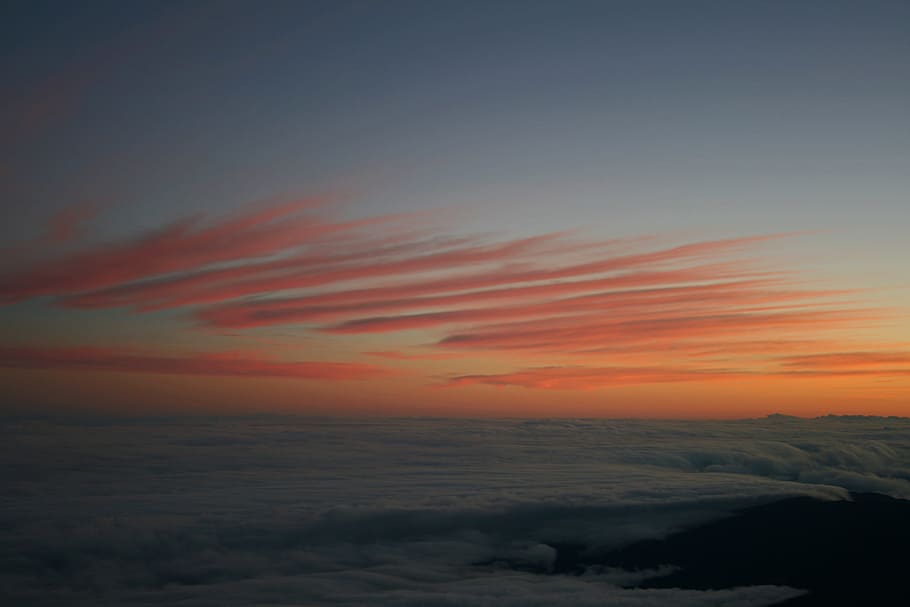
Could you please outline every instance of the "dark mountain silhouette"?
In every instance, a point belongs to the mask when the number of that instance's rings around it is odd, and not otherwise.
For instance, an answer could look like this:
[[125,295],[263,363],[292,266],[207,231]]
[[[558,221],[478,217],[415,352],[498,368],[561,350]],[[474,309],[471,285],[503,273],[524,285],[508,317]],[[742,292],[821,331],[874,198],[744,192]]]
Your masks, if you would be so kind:
[[763,584],[784,585],[807,590],[808,594],[780,603],[792,607],[844,605],[910,605],[910,542],[910,501],[877,494],[851,494],[852,501],[826,501],[805,497],[793,498],[743,510],[732,516],[680,532],[663,539],[641,541],[602,555],[587,554],[577,546],[563,546],[554,570],[569,574],[594,564],[633,569],[647,569],[669,564],[679,567],[675,572],[646,580],[640,587],[710,589]]

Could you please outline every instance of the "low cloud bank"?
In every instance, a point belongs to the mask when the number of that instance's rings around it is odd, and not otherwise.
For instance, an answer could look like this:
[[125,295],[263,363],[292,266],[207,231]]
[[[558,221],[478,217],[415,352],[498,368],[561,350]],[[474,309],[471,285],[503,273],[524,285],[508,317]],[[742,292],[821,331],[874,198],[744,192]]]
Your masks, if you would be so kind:
[[671,532],[742,507],[797,494],[839,500],[850,490],[878,491],[899,497],[910,496],[910,420],[877,418],[775,419],[726,422],[388,420],[339,420],[295,418],[96,420],[92,421],[6,420],[0,427],[0,479],[6,489],[0,512],[0,583],[14,604],[352,605],[769,605],[799,593],[797,589],[763,586],[710,591],[622,588],[631,572],[593,570],[580,577],[539,575],[557,558],[555,546],[578,541],[604,549]]

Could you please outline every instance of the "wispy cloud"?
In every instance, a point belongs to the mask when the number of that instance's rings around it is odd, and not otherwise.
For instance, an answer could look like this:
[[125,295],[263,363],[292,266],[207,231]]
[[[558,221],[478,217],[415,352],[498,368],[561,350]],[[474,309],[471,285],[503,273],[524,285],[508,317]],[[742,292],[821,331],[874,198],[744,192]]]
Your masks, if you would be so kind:
[[737,378],[749,375],[745,372],[722,368],[646,367],[582,367],[548,367],[530,368],[508,373],[461,375],[450,378],[446,385],[452,386],[474,384],[482,384],[496,386],[515,386],[527,388],[583,390],[632,384],[702,381]]
[[829,352],[821,354],[814,354],[786,357],[782,359],[782,365],[789,367],[810,369],[825,368],[837,368],[878,367],[885,366],[906,367],[910,372],[910,350],[902,351],[867,351],[845,352]]
[[[419,332],[410,343],[370,352],[375,356],[408,361],[407,345],[421,346],[420,359],[499,357],[517,367],[544,359],[548,368],[499,374],[461,374],[450,382],[522,385],[533,387],[578,387],[723,378],[775,368],[782,375],[858,374],[903,369],[902,352],[875,355],[867,351],[888,349],[887,344],[859,344],[855,351],[833,333],[879,323],[886,313],[858,302],[861,290],[819,288],[798,273],[761,260],[760,249],[773,240],[794,235],[776,234],[706,240],[675,245],[657,238],[583,239],[572,233],[557,232],[510,239],[481,234],[456,234],[433,228],[425,216],[390,215],[353,219],[333,219],[327,196],[253,207],[228,217],[188,217],[161,228],[112,243],[78,243],[64,254],[27,262],[0,277],[0,302],[11,303],[47,295],[64,308],[128,308],[135,312],[180,308],[205,331],[240,331],[269,326],[298,325],[316,340],[335,336]],[[92,216],[91,209],[74,208],[52,219],[51,232],[57,241],[70,241]],[[145,355],[114,363],[115,357],[89,356],[87,364],[165,369],[170,363]],[[307,367],[286,368],[273,361],[261,367],[239,365],[230,373],[306,374]],[[172,366],[213,373],[225,363],[201,359]],[[54,365],[76,365],[56,354]],[[333,378],[335,366],[319,370]],[[38,363],[34,352],[24,359]]]
[[57,212],[49,219],[44,240],[51,244],[63,244],[68,243],[82,236],[86,229],[88,223],[98,216],[102,209],[102,205],[94,201],[88,201],[82,203],[68,206]]
[[299,245],[307,238],[316,240],[360,226],[359,222],[331,223],[300,212],[326,202],[322,197],[251,210],[236,217],[208,223],[203,217],[188,217],[156,231],[114,244],[88,246],[72,254],[40,261],[4,277],[0,282],[0,300],[14,302],[38,296],[62,296],[104,288],[173,273],[191,272],[212,264],[245,261],[278,253]]
[[[556,282],[529,280],[539,284],[527,284],[528,280],[520,280],[506,271],[499,276],[493,273],[480,276],[406,283],[398,286],[356,290],[345,290],[306,297],[235,303],[201,310],[197,317],[210,325],[225,327],[250,327],[274,324],[320,321],[342,318],[367,319],[364,315],[379,312],[402,312],[413,310],[530,301],[538,302],[565,301],[564,296],[585,292],[595,295],[621,295],[624,289],[706,280],[719,280],[726,276],[725,269],[717,266],[706,266],[659,272],[630,272],[604,278]],[[512,282],[521,283],[497,288],[481,288],[493,285],[508,285]]]
[[853,376],[904,377],[910,376],[910,348],[902,351],[869,351],[816,353],[779,358],[780,364],[787,374],[802,377],[820,376],[824,377]]
[[[674,319],[684,318],[686,314],[709,313],[717,311],[717,303],[711,304],[712,295],[708,288],[692,287],[683,289],[691,293],[666,296],[662,299],[649,297],[654,293],[623,292],[593,295],[520,305],[458,310],[401,316],[363,318],[324,328],[327,333],[370,333],[422,328],[454,323],[473,322],[505,321],[521,318],[549,318],[564,319],[570,314],[586,326],[596,326],[605,318],[609,318],[613,327],[619,319],[640,319],[644,316],[651,320],[662,319],[668,315]],[[812,297],[813,293],[762,293],[736,292],[736,285],[726,284],[719,291],[728,290],[720,297],[730,310],[736,306],[746,312],[756,310],[755,306],[742,309],[749,304],[786,301],[789,296],[794,299]],[[666,311],[666,306],[676,306],[670,311]],[[764,315],[769,319],[780,315]]]
[[225,376],[335,380],[350,380],[374,378],[387,374],[387,370],[375,365],[346,362],[309,361],[287,362],[267,357],[255,352],[212,352],[181,354],[164,354],[143,350],[96,347],[0,347],[0,367],[26,369],[50,369],[168,374],[206,376]]
[[463,358],[464,354],[456,353],[439,352],[433,353],[424,352],[418,353],[413,353],[390,350],[385,351],[375,351],[365,352],[367,355],[385,359],[403,361],[426,360],[441,360]]
[[[646,384],[697,381],[718,381],[749,378],[762,379],[804,377],[910,376],[910,352],[854,352],[803,355],[768,359],[759,366],[721,367],[712,362],[690,361],[688,365],[646,366],[557,366],[533,367],[505,373],[455,375],[448,378],[441,387],[476,384],[544,389],[590,389],[633,384]],[[737,344],[728,344],[723,350],[725,361],[735,357]],[[655,344],[650,344],[647,349],[649,359],[654,360]],[[754,351],[768,354],[764,346]],[[616,357],[623,359],[627,354]]]
[[543,320],[477,327],[470,332],[452,334],[441,340],[440,345],[459,348],[572,350],[619,342],[626,343],[660,340],[679,340],[730,337],[756,336],[775,331],[805,334],[838,326],[846,327],[873,316],[866,312],[841,310],[767,311],[744,310],[738,313],[688,314],[686,310],[669,309],[661,312],[629,311],[627,318],[618,320],[600,319],[588,315],[551,318]]

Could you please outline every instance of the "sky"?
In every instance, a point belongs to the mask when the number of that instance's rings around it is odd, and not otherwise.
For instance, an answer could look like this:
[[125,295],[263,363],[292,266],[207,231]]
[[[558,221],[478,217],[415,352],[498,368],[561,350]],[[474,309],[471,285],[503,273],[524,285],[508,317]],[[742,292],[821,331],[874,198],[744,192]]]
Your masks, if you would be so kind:
[[0,198],[5,219],[0,226],[0,382],[4,412],[71,411],[130,413],[274,412],[441,416],[742,418],[770,413],[910,415],[910,284],[906,271],[910,217],[910,5],[904,2],[777,1],[423,2],[117,2],[7,1],[0,19]]

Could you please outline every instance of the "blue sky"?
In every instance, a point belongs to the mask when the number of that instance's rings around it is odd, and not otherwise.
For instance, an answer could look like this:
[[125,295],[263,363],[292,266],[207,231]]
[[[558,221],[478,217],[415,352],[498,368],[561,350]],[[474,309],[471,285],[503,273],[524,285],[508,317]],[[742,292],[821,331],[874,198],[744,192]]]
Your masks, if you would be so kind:
[[117,199],[116,221],[153,223],[184,209],[220,209],[287,192],[356,188],[353,211],[365,214],[419,208],[453,207],[484,212],[473,221],[529,231],[594,222],[614,231],[635,233],[685,228],[710,230],[843,228],[872,221],[882,230],[906,216],[910,44],[905,27],[910,9],[902,2],[272,2],[262,7],[244,3],[27,3],[15,3],[4,36],[8,48],[5,83],[15,100],[58,95],[60,110],[16,146],[12,159],[15,197],[33,215],[81,196],[104,195]]

